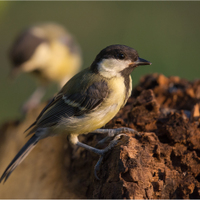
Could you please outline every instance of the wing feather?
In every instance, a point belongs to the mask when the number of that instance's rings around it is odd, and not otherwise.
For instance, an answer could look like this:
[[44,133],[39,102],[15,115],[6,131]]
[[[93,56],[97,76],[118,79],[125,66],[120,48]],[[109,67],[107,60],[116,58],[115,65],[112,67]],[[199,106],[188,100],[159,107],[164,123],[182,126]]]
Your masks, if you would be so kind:
[[95,82],[91,85],[88,87],[84,93],[80,93],[76,92],[72,94],[68,94],[66,90],[66,94],[60,93],[49,102],[49,103],[42,111],[35,122],[29,127],[29,129],[34,126],[36,126],[30,131],[29,135],[30,134],[34,132],[40,127],[50,127],[55,125],[59,122],[62,117],[68,117],[79,116],[92,111],[101,104],[104,99],[105,98],[106,98],[109,92],[107,84],[105,81]]

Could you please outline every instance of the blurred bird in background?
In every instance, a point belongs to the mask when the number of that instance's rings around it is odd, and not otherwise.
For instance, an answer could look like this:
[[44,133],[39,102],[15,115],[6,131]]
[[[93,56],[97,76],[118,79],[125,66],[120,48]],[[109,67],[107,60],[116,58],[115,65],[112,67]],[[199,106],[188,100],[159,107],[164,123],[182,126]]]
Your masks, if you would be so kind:
[[37,88],[30,97],[25,103],[22,108],[23,112],[27,112],[29,109],[33,108],[38,105],[45,94],[47,87],[50,83],[54,82],[58,84],[60,88],[74,75],[79,71],[82,63],[82,59],[81,50],[78,44],[72,35],[60,25],[55,23],[44,23],[34,26],[30,27],[25,30],[21,32],[12,45],[9,51],[9,58],[12,64],[12,68],[10,74],[11,78],[16,77],[19,73],[23,72],[33,74],[37,78],[38,84]]

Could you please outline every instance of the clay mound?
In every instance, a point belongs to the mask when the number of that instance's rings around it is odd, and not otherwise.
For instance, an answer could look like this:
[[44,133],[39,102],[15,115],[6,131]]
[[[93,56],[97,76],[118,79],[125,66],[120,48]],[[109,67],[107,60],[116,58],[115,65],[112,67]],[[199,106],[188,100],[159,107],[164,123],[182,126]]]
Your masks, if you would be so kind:
[[[26,188],[24,193],[28,194],[30,189],[32,195],[23,195],[23,191],[20,195],[11,196],[21,198],[105,198],[109,199],[113,198],[117,199],[152,198],[156,199],[185,198],[189,199],[200,198],[200,128],[199,124],[200,120],[199,106],[200,98],[200,80],[191,82],[177,77],[172,77],[168,78],[162,75],[156,74],[142,77],[139,84],[133,89],[133,93],[126,106],[119,112],[115,118],[106,125],[106,128],[129,127],[134,129],[140,132],[141,136],[133,134],[127,133],[127,137],[123,136],[116,147],[106,154],[98,174],[100,181],[96,180],[93,172],[94,166],[98,160],[98,156],[83,149],[71,146],[67,141],[60,138],[61,142],[56,142],[60,145],[62,144],[65,148],[57,150],[56,143],[53,149],[54,156],[59,155],[59,159],[56,159],[60,168],[52,175],[48,169],[44,172],[40,168],[51,165],[51,162],[45,162],[39,161],[43,164],[37,166],[37,174],[31,169],[33,182],[29,183],[32,187]],[[83,136],[79,136],[81,141],[90,145],[95,146],[103,136],[90,134]],[[23,173],[11,176],[12,182],[23,179],[26,181],[26,172],[28,166],[24,165]],[[47,156],[52,152],[45,150],[45,140],[40,143],[41,150],[39,154]],[[48,195],[44,195],[42,190],[33,191],[36,184],[46,186],[45,191],[49,191]],[[26,159],[29,157],[29,162],[38,162],[38,154],[32,152]],[[48,178],[42,175],[45,173],[49,176],[54,176],[54,181],[44,181]],[[8,179],[8,192],[13,190],[14,185]],[[6,194],[5,189],[1,185],[1,190],[4,189],[4,195],[2,196],[0,191],[0,198],[5,197],[12,197]],[[7,134],[4,126],[4,133],[1,133],[1,138],[6,139],[2,135]],[[56,179],[55,177],[62,177],[62,182]],[[15,124],[15,130],[19,128],[19,124]],[[1,158],[5,155],[1,149]],[[56,188],[52,194],[52,188]],[[55,168],[58,166],[54,163]]]

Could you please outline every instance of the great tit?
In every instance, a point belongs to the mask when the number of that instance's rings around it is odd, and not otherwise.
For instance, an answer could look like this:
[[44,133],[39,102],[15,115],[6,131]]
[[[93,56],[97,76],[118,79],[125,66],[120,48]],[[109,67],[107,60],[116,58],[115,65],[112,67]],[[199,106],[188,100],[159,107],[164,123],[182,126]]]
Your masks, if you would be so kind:
[[[63,87],[60,91],[41,112],[34,123],[25,131],[29,131],[28,135],[33,134],[26,144],[22,148],[9,165],[1,177],[0,182],[4,179],[5,182],[12,172],[23,160],[33,148],[34,148],[38,141],[49,136],[53,136],[63,133],[69,136],[72,143],[89,150],[101,156],[100,157],[95,169],[98,169],[105,153],[114,146],[120,135],[125,131],[130,131],[135,132],[134,130],[126,128],[114,129],[99,129],[111,120],[126,103],[132,91],[132,80],[130,74],[138,65],[148,65],[152,64],[148,61],[139,57],[137,51],[130,47],[123,45],[111,45],[102,50],[96,57],[91,66],[83,70],[71,78]],[[90,132],[108,133],[107,137],[111,137],[115,136],[114,140],[104,149],[98,149],[79,142],[78,137],[81,134],[86,134]]]
[[54,82],[58,83],[60,88],[74,75],[79,72],[82,62],[81,50],[78,44],[71,34],[60,25],[53,23],[45,23],[30,27],[20,33],[20,34],[12,45],[9,51],[9,59],[12,65],[12,69],[10,75],[12,77],[16,76],[20,72],[30,73],[36,77],[38,81],[39,86],[32,95],[26,103],[24,104],[23,109],[25,111],[36,106],[41,100],[45,93],[47,87],[49,83]]

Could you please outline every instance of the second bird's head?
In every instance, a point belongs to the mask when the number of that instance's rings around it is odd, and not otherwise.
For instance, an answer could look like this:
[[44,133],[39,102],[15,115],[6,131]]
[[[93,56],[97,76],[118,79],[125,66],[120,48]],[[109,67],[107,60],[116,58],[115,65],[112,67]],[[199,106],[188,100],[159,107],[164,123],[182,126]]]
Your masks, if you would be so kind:
[[150,65],[152,64],[148,61],[144,59],[140,58],[136,50],[130,47],[123,45],[110,45],[101,51],[96,57],[94,61],[91,66],[91,70],[92,70],[107,78],[118,77],[122,75],[130,75],[134,68],[135,68],[140,65]]

